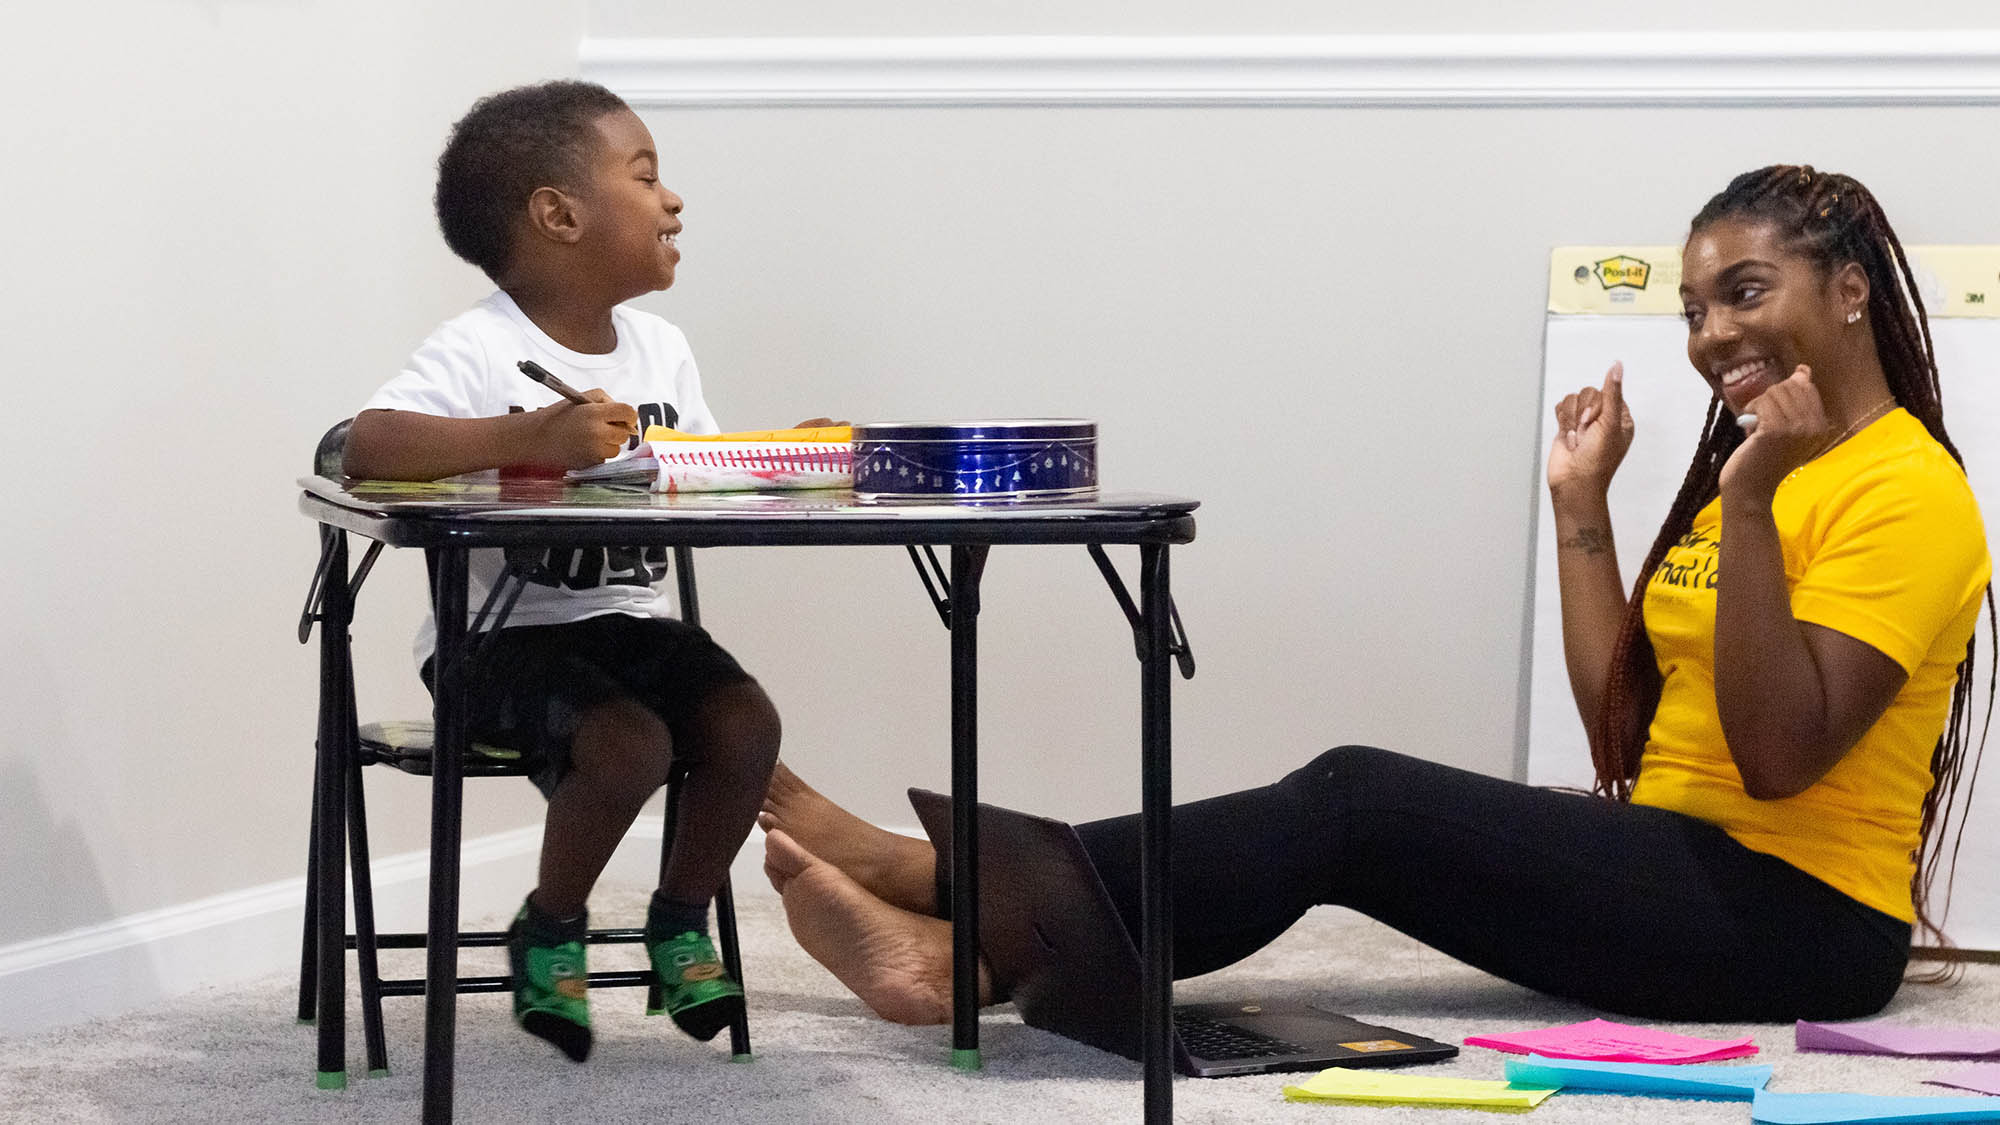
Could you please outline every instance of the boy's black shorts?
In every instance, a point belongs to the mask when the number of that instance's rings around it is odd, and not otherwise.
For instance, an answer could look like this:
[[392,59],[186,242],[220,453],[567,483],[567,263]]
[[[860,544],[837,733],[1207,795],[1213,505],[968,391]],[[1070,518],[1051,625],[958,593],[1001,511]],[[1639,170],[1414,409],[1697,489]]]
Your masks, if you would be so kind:
[[[679,756],[695,742],[684,733],[697,707],[718,687],[753,680],[702,628],[675,619],[645,618],[613,612],[563,624],[508,627],[491,637],[481,637],[470,677],[466,714],[472,739],[520,752],[536,786],[550,796],[569,768],[570,740],[580,715],[594,706],[622,696],[637,701],[664,720]],[[426,687],[434,689],[434,660],[426,660],[420,672]]]

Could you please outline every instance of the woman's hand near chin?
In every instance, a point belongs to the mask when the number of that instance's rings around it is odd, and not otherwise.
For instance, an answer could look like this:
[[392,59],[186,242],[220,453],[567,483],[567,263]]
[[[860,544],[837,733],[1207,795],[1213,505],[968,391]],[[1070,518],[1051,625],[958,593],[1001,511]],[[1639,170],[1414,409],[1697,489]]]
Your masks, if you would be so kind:
[[1825,451],[1833,432],[1809,366],[1801,364],[1783,381],[1772,386],[1747,406],[1744,413],[1756,415],[1755,427],[1722,468],[1719,483],[1724,498],[1767,505],[1779,485],[1792,472]]

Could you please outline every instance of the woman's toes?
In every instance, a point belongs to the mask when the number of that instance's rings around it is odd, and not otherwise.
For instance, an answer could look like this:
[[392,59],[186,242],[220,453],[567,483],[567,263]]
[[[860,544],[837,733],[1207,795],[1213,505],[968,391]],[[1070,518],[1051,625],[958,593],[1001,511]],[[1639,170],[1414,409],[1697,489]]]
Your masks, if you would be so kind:
[[765,850],[764,871],[774,887],[782,896],[788,883],[816,859],[782,830],[770,830],[765,837]]

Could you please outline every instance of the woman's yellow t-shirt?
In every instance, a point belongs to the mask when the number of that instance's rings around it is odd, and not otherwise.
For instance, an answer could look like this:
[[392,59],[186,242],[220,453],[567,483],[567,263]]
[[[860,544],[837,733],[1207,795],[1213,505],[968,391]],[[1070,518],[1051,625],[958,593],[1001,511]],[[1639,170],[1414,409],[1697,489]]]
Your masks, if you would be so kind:
[[1723,737],[1716,701],[1714,647],[1720,506],[1713,502],[1697,514],[1690,532],[1668,552],[1644,592],[1644,620],[1664,683],[1631,799],[1714,822],[1748,848],[1778,857],[1873,908],[1909,922],[1915,918],[1911,895],[1923,800],[1933,782],[1929,762],[1949,714],[1951,692],[1992,571],[1980,516],[1963,471],[1915,418],[1899,408],[1787,478],[1772,501],[1795,618],[1859,639],[1897,662],[1910,677],[1883,715],[1821,781],[1795,797],[1761,802],[1748,797]]

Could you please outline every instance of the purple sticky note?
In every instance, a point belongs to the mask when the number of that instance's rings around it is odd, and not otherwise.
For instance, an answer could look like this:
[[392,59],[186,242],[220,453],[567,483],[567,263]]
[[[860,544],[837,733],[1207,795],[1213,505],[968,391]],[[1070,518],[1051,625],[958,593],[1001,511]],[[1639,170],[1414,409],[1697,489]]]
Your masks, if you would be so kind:
[[1911,1027],[1873,1021],[1826,1024],[1799,1020],[1795,1026],[1796,1046],[1801,1050],[1907,1056],[1962,1057],[2000,1057],[2000,1028],[1971,1026]]
[[1925,1083],[1970,1090],[1992,1095],[2000,1095],[2000,1063],[1982,1063],[1964,1067],[1923,1080]]
[[1533,1053],[1551,1058],[1614,1062],[1691,1063],[1753,1055],[1759,1051],[1748,1036],[1738,1040],[1710,1040],[1595,1019],[1571,1025],[1497,1035],[1468,1037],[1464,1042],[1468,1045],[1487,1047],[1514,1053]]

